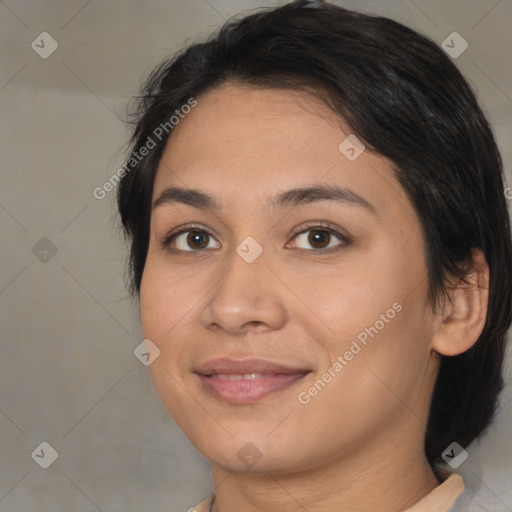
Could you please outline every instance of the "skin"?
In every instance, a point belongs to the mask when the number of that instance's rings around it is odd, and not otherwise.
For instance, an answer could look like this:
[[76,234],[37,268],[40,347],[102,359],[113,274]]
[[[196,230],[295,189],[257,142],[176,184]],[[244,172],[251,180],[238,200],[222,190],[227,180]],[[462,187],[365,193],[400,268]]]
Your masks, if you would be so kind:
[[[196,188],[217,198],[222,207],[218,212],[177,202],[160,204],[152,210],[150,243],[140,290],[140,308],[144,335],[160,348],[161,354],[150,366],[151,376],[164,405],[195,446],[211,463],[218,511],[389,511],[406,510],[439,484],[425,458],[423,447],[429,404],[441,354],[452,355],[466,350],[477,340],[486,318],[488,269],[479,251],[474,253],[472,281],[466,288],[454,281],[450,301],[440,313],[434,314],[427,299],[428,286],[423,237],[418,218],[386,159],[366,149],[355,161],[349,161],[337,148],[349,133],[342,121],[314,97],[304,92],[226,84],[198,98],[198,104],[174,129],[161,160],[154,183],[153,201],[168,187]],[[209,395],[193,368],[199,363],[221,355],[241,359],[257,357],[312,370],[305,378],[286,389],[249,404],[231,404]],[[374,212],[355,204],[323,200],[277,210],[268,207],[268,200],[284,190],[321,184],[349,188],[372,205]],[[306,405],[298,401],[298,394],[308,390],[366,328],[372,326],[397,302],[402,308]],[[211,235],[206,250],[187,246],[186,233],[164,248],[166,236],[192,222]],[[318,222],[328,223],[351,242],[325,235],[330,247],[323,254],[306,239]],[[253,263],[246,263],[235,250],[248,235],[254,238],[264,251]],[[261,458],[250,467],[236,455],[248,442],[256,446]]]

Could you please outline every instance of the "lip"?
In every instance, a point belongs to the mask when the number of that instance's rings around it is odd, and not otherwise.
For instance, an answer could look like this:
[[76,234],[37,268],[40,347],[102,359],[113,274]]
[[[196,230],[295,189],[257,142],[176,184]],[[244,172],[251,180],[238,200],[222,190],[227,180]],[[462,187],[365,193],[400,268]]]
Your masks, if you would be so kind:
[[223,357],[210,360],[198,366],[194,371],[200,379],[204,390],[217,399],[234,404],[247,404],[256,402],[270,395],[286,389],[305,377],[311,370],[300,365],[290,366],[263,359],[251,359],[239,360]]
[[310,369],[300,365],[295,366],[279,364],[269,360],[259,358],[243,359],[235,359],[227,357],[221,357],[206,361],[194,368],[194,372],[202,375],[223,374],[242,374],[261,373],[284,374],[294,374],[312,371]]

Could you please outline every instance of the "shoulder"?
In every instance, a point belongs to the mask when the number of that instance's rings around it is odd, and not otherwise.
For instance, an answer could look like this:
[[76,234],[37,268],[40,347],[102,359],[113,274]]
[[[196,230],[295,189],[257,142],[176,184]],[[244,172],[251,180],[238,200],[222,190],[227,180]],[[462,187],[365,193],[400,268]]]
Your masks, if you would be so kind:
[[461,476],[455,473],[450,473],[442,483],[412,507],[405,512],[447,512],[452,510],[452,506],[465,490],[465,485]]
[[192,508],[189,509],[188,512],[209,512],[213,503],[214,495],[213,493],[206,498],[206,499],[196,506]]

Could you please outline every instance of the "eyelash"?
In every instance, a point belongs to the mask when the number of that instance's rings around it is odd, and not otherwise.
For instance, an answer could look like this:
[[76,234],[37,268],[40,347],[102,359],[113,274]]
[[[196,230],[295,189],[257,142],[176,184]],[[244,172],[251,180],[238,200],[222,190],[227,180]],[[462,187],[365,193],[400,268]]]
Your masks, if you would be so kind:
[[[300,225],[297,229],[299,230],[291,237],[290,241],[309,231],[315,231],[326,232],[334,236],[340,240],[340,243],[334,247],[330,247],[321,249],[297,249],[298,251],[303,252],[319,254],[331,252],[334,252],[350,244],[352,240],[335,230],[330,224],[322,222],[311,222]],[[162,248],[166,249],[174,253],[196,253],[212,249],[191,249],[187,251],[179,249],[172,249],[170,246],[174,239],[180,235],[186,233],[193,231],[204,233],[209,237],[214,237],[205,229],[198,225],[188,225],[176,232],[172,232],[165,237],[161,244]]]

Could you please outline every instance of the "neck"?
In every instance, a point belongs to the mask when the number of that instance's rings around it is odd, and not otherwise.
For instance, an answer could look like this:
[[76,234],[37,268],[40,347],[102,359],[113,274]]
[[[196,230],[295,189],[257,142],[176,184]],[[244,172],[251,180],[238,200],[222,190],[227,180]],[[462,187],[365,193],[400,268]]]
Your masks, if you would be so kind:
[[279,474],[270,470],[257,473],[234,473],[212,465],[212,473],[216,491],[216,497],[213,512],[229,512],[235,510],[243,510],[247,512],[295,512],[300,509],[310,512],[331,512],[341,510],[345,512],[367,512],[377,510],[381,512],[400,512],[408,509],[439,485],[439,483],[423,453],[406,448],[406,443],[382,444],[371,453],[358,451],[356,455],[334,459],[328,464],[304,472]]

